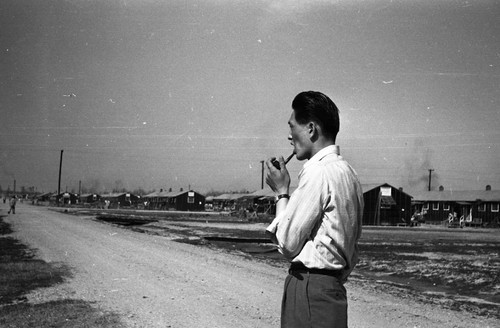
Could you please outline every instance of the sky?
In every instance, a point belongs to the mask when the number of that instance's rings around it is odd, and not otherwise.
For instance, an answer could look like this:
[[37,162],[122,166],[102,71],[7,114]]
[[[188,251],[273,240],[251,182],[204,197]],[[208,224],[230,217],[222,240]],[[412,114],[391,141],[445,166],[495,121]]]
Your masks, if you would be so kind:
[[[426,190],[431,176],[431,189],[482,190],[488,185],[500,189],[500,3],[496,0],[393,0],[313,0],[305,1],[259,0],[142,0],[1,0],[0,11],[0,186],[3,190],[24,187],[43,192],[56,192],[62,151],[61,191],[79,191],[80,186],[100,192],[116,189],[175,190],[190,188],[199,192],[261,190],[262,160],[291,153],[287,125],[294,96],[303,90],[316,90],[326,94],[339,106],[341,125],[337,141],[343,157],[356,169],[362,184],[387,183],[405,190]],[[294,186],[303,163],[293,159],[288,165]]]

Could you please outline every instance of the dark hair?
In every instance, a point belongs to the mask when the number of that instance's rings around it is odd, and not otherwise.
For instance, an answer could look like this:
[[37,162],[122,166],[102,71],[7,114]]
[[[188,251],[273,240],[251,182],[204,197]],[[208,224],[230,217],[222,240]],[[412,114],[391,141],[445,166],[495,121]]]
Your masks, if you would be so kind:
[[325,136],[330,137],[335,141],[340,126],[339,113],[337,106],[334,103],[329,97],[320,92],[314,91],[306,91],[298,94],[292,102],[292,108],[295,112],[295,118],[298,123],[303,124],[313,121],[320,126]]

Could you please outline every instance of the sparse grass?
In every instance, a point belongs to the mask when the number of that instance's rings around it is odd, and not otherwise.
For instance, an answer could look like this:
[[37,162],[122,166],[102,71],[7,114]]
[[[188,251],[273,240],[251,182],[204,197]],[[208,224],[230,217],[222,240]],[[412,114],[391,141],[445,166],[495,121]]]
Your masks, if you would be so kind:
[[53,301],[40,304],[21,304],[6,306],[0,309],[0,327],[8,328],[21,327],[46,327],[97,328],[123,327],[125,326],[120,322],[120,318],[115,314],[103,312],[93,307],[87,302],[80,300],[62,300],[60,301]]
[[65,278],[70,276],[68,269],[65,267],[57,267],[40,260],[31,259],[25,260],[4,262],[0,262],[0,303],[5,304],[13,301],[19,298],[26,293],[41,287],[48,287],[54,284],[63,282]]
[[24,245],[12,238],[1,236],[12,232],[9,225],[4,222],[0,216],[0,327],[11,328],[16,327],[37,327],[41,328],[50,327],[78,327],[117,328],[125,326],[117,314],[102,311],[87,301],[70,299],[54,301],[38,304],[27,304],[25,295],[38,288],[46,287],[63,282],[71,277],[71,270],[63,264],[48,263],[34,258],[33,253]]

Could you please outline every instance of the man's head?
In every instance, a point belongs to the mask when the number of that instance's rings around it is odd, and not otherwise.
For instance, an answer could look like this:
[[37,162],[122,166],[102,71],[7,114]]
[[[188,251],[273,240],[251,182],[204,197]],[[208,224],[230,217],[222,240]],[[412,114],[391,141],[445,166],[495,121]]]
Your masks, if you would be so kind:
[[292,107],[293,111],[289,121],[290,131],[289,139],[293,143],[298,160],[308,159],[314,155],[319,149],[329,144],[335,144],[336,137],[339,130],[339,118],[338,109],[331,99],[322,93],[314,91],[308,91],[297,94],[292,103]]

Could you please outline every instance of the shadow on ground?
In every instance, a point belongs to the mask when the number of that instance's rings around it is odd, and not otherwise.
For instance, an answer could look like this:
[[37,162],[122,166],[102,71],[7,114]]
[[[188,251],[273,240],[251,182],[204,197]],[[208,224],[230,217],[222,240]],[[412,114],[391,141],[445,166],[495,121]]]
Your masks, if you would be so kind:
[[38,304],[30,304],[25,296],[33,290],[44,287],[49,287],[62,282],[72,277],[70,268],[60,263],[48,263],[35,258],[34,252],[23,244],[8,235],[12,233],[11,227],[3,221],[4,217],[0,216],[0,327],[94,327],[101,328],[124,327],[117,314],[103,311],[91,303],[82,300],[68,299],[56,300]]

